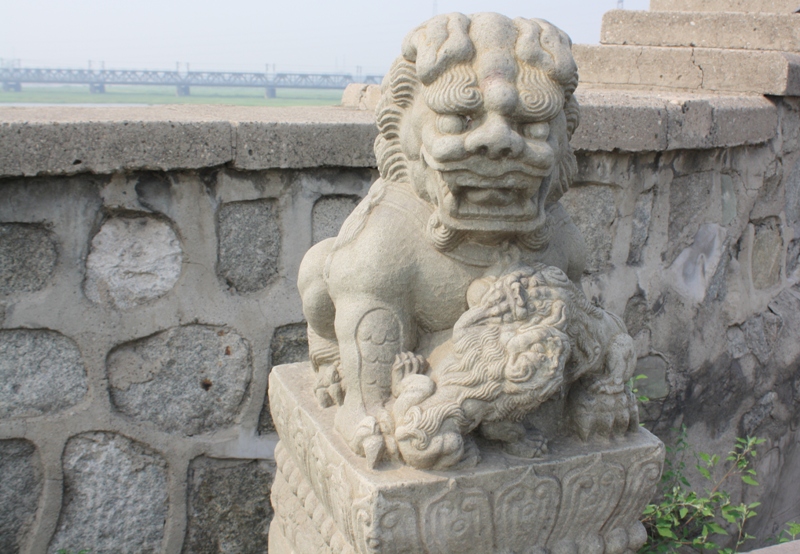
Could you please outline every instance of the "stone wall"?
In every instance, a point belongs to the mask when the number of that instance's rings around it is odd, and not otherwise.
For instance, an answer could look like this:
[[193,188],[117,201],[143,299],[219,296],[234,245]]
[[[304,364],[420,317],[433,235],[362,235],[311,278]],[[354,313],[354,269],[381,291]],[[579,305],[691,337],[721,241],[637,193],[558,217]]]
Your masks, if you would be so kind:
[[[269,368],[308,356],[300,303],[294,284],[300,259],[311,244],[334,234],[376,176],[371,148],[376,131],[370,112],[338,108],[285,110],[185,107],[178,108],[0,109],[0,476],[0,551],[34,553],[91,548],[93,552],[237,553],[264,552],[271,510],[269,496],[275,441],[265,397]],[[581,94],[583,122],[573,142],[579,153],[580,176],[563,201],[586,236],[592,255],[583,283],[588,295],[624,318],[638,346],[645,391],[653,400],[643,408],[648,424],[669,441],[671,428],[685,422],[695,445],[723,453],[745,432],[767,437],[759,467],[762,478],[759,532],[800,515],[794,496],[779,483],[800,481],[800,371],[798,263],[800,228],[800,106],[793,101],[751,96],[728,97],[592,91]]]

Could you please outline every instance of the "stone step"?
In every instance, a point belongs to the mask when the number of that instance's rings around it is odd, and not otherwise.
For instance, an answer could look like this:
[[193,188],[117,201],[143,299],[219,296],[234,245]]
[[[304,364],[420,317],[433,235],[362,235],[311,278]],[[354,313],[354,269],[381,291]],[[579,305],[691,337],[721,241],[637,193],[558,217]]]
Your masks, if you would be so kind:
[[600,85],[621,88],[671,90],[692,90],[752,93],[783,96],[800,96],[800,55],[775,51],[757,51],[722,49],[608,45],[574,45],[573,51],[579,71],[581,84]]
[[756,13],[705,13],[614,10],[604,14],[601,35],[601,43],[606,44],[652,46],[667,46],[789,51],[800,52],[800,15]]
[[754,12],[777,13],[792,13],[800,9],[800,0],[650,0],[650,9],[654,11],[714,12]]

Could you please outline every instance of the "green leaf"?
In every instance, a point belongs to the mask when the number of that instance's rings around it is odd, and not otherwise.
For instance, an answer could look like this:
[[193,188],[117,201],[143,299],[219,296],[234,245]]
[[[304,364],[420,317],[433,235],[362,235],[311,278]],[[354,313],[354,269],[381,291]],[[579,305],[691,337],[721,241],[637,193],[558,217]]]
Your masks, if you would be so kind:
[[688,513],[688,509],[686,507],[682,507],[679,511],[680,518],[682,519],[686,517]]
[[717,524],[710,521],[709,526],[710,528],[714,533],[724,535],[728,535],[728,533],[724,528]]
[[677,539],[677,536],[673,532],[670,527],[664,526],[657,526],[656,529],[660,536],[666,538]]
[[759,486],[759,483],[754,479],[748,475],[743,475],[741,478],[743,482],[749,485],[754,486]]

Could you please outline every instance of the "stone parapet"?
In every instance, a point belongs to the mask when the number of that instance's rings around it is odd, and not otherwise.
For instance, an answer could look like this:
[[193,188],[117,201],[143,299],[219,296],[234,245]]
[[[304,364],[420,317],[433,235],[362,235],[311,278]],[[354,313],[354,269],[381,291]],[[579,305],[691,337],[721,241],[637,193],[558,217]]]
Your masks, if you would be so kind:
[[800,48],[800,17],[792,17],[785,14],[759,13],[742,14],[725,12],[715,13],[614,10],[604,14],[601,35],[601,44],[737,49],[797,52]]
[[[108,174],[120,171],[199,169],[224,166],[239,170],[257,170],[275,168],[297,169],[309,167],[374,167],[376,163],[371,147],[377,134],[372,111],[331,107],[319,108],[240,108],[197,106],[132,108],[0,108],[0,177],[48,175]],[[657,149],[725,147],[766,142],[775,136],[777,111],[773,103],[759,96],[723,96],[711,94],[649,94],[633,91],[581,89],[576,93],[582,109],[582,121],[572,142],[576,149],[637,151]]]
[[643,429],[623,439],[584,443],[571,439],[555,440],[544,458],[529,460],[504,454],[499,448],[483,444],[481,463],[469,471],[419,471],[395,462],[370,470],[366,460],[352,453],[344,441],[333,429],[333,409],[320,409],[313,392],[316,379],[309,362],[275,367],[270,376],[270,406],[281,441],[276,449],[277,474],[272,499],[276,515],[270,530],[270,551],[274,554],[336,552],[418,552],[421,544],[431,553],[480,552],[572,552],[576,548],[600,553],[635,551],[645,541],[645,531],[638,518],[658,483],[665,450],[659,440]]
[[800,7],[800,3],[796,0],[650,0],[650,9],[654,11],[677,11],[700,12],[741,12],[790,13],[796,12]]
[[751,51],[727,49],[610,45],[575,45],[573,50],[583,84],[650,90],[666,90],[732,92],[786,96],[800,96],[800,56],[791,53],[774,51]]
[[157,106],[142,108],[78,108],[74,107],[0,108],[0,176],[26,176],[47,174],[110,173],[115,171],[192,169],[225,165],[244,170],[271,168],[301,168],[327,166],[350,167],[370,167],[376,164],[371,147],[376,131],[372,113],[332,107],[254,108],[207,106]]

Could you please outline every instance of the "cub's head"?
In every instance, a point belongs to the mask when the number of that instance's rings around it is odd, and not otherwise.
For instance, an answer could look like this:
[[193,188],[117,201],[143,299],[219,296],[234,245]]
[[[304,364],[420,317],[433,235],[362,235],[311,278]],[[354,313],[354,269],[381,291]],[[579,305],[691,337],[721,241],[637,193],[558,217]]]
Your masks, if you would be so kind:
[[434,243],[443,251],[454,247],[469,234],[516,235],[534,245],[545,229],[546,203],[557,200],[569,186],[577,167],[569,140],[578,123],[579,109],[573,94],[579,80],[568,36],[544,20],[510,19],[498,14],[483,13],[474,15],[452,14],[436,16],[407,35],[401,53],[384,80],[377,116],[380,133],[375,146],[380,171],[384,181],[411,183],[418,195],[435,207],[428,226]]

